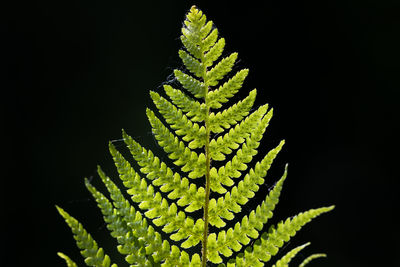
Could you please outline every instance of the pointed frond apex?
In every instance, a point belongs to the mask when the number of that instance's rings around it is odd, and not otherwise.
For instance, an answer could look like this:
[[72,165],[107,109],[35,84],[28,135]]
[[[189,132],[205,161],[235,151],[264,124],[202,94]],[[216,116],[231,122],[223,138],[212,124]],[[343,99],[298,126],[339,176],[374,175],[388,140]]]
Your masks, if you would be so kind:
[[[214,46],[218,38],[218,32],[216,28],[213,29],[213,25],[212,21],[207,21],[206,16],[200,10],[193,6],[190,10],[186,17],[184,24],[185,25],[182,29],[182,35],[181,39],[183,44],[189,53],[193,55],[196,59],[202,59],[204,53],[209,52],[210,48]],[[220,48],[215,50],[222,49]]]
[[299,266],[300,267],[304,267],[310,262],[315,259],[326,257],[327,257],[327,255],[323,253],[315,253],[317,254],[313,254],[309,256],[305,259],[302,262]]
[[71,216],[65,211],[61,207],[56,206],[59,213],[64,219],[70,228],[74,236],[77,245],[80,250],[81,254],[85,258],[85,263],[89,266],[99,266],[110,267],[111,263],[110,257],[104,253],[103,249],[98,247],[97,243],[87,231],[83,227],[81,223]]
[[66,255],[64,253],[58,252],[57,254],[60,258],[64,259],[67,265],[67,267],[77,267],[77,264]]
[[306,243],[306,244],[299,246],[291,250],[287,253],[272,266],[275,267],[289,267],[289,264],[294,257],[302,250],[311,243]]
[[182,28],[182,33],[189,41],[195,45],[200,45],[202,40],[205,37],[201,35],[201,30],[208,26],[206,24],[206,16],[198,9],[194,6],[192,6],[190,10],[186,16],[186,20],[184,21],[185,27]]

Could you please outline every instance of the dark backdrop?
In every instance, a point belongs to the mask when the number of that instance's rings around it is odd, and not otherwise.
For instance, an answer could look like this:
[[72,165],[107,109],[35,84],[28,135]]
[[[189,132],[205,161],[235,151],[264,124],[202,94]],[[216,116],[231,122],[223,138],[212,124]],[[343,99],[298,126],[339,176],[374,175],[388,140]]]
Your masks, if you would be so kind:
[[[251,68],[240,97],[244,97],[250,89],[258,88],[257,106],[268,102],[274,109],[274,118],[261,145],[261,155],[284,138],[287,144],[267,179],[267,189],[279,177],[286,162],[290,163],[289,176],[276,212],[278,220],[307,209],[332,204],[337,205],[334,211],[319,218],[303,229],[284,250],[311,240],[312,244],[299,258],[314,252],[327,252],[330,258],[316,262],[314,266],[396,266],[398,249],[397,195],[398,179],[398,130],[400,19],[398,1],[312,1],[251,1],[236,3],[229,1],[214,1],[208,4],[197,1],[109,1],[43,1],[14,4],[3,9],[5,21],[1,28],[3,35],[6,83],[3,89],[3,140],[6,172],[2,176],[3,235],[2,242],[6,249],[1,261],[6,266],[64,266],[64,262],[55,255],[60,250],[82,263],[69,230],[54,208],[55,204],[60,205],[81,221],[105,249],[115,258],[114,242],[106,242],[107,231],[95,204],[83,185],[83,177],[93,177],[93,183],[101,187],[95,171],[98,163],[112,176],[117,177],[107,147],[108,140],[119,140],[121,127],[145,146],[158,151],[145,115],[145,107],[152,107],[148,90],[162,91],[161,84],[170,79],[173,69],[182,67],[178,56],[180,28],[185,14],[192,4],[197,4],[216,25],[227,42],[226,52],[239,51],[239,67]],[[118,148],[123,143],[116,141]]]

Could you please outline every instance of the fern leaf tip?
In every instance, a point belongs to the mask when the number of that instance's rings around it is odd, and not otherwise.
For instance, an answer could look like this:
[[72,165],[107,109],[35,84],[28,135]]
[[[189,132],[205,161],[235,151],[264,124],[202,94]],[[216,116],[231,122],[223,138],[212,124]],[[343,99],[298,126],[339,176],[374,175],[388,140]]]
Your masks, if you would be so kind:
[[299,266],[299,267],[303,267],[305,266],[312,261],[316,259],[321,258],[327,257],[327,255],[323,253],[315,253],[317,254],[313,254],[309,256],[305,259],[304,260]]
[[122,135],[124,139],[126,138],[127,134],[125,130],[125,129],[122,128],[121,131]]
[[67,265],[67,267],[77,267],[77,264],[73,261],[65,254],[61,252],[57,252],[57,254],[60,258],[64,259]]
[[97,172],[100,173],[104,173],[100,165],[97,165]]
[[56,208],[59,214],[64,218],[66,218],[66,214],[67,214],[64,209],[63,209],[57,205],[56,204]]
[[154,98],[157,94],[158,96],[158,93],[154,91],[150,90],[149,93],[151,98],[154,100]]
[[335,205],[330,205],[332,206],[328,206],[327,209],[329,211],[333,210],[335,207]]
[[153,115],[154,115],[154,113],[150,108],[146,108],[146,113],[148,116]]

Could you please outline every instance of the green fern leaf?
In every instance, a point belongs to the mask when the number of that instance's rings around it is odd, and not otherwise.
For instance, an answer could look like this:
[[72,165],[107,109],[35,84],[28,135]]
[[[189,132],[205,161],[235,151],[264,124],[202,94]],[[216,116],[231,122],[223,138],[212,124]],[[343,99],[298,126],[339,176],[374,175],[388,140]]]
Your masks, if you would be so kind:
[[149,92],[156,106],[166,121],[175,132],[177,135],[182,136],[183,141],[189,142],[189,148],[193,149],[203,147],[206,141],[206,132],[204,126],[200,126],[196,123],[192,123],[186,116],[182,114],[182,111],[178,110],[175,106],[157,93],[153,92]]
[[167,200],[163,198],[159,192],[155,193],[153,185],[147,185],[146,180],[142,178],[137,174],[126,160],[110,145],[110,149],[114,159],[117,169],[124,184],[128,188],[128,192],[132,197],[132,201],[140,203],[139,208],[143,210],[148,210],[144,213],[147,218],[152,220],[154,224],[160,227],[163,226],[163,231],[167,233],[178,231],[170,237],[171,239],[177,241],[191,237],[187,244],[193,243],[193,240],[197,240],[197,244],[201,239],[202,233],[204,226],[204,222],[200,219],[195,222],[192,218],[186,216],[184,212],[177,212],[177,207],[174,202],[170,206]]
[[[285,141],[282,141],[276,148],[271,150],[264,158],[261,162],[256,163],[255,168],[250,170],[246,175],[243,180],[239,182],[239,185],[232,188],[231,191],[226,193],[224,197],[220,197],[216,203],[216,205],[210,208],[209,212],[209,216],[210,224],[219,227],[225,226],[225,221],[221,218],[231,220],[235,217],[231,212],[237,213],[241,211],[241,206],[238,204],[244,205],[248,200],[247,196],[251,196],[254,194],[251,192],[258,192],[259,186],[264,183],[264,178],[267,174],[268,171],[271,166],[273,161],[281,149]],[[240,189],[238,188],[241,183]]]
[[211,113],[209,117],[210,131],[216,133],[220,133],[224,131],[224,129],[229,129],[232,125],[236,125],[240,121],[246,116],[247,116],[254,103],[256,95],[256,89],[250,92],[248,97],[236,104],[235,104],[222,112],[215,113]]
[[77,264],[73,261],[66,255],[64,253],[58,252],[57,255],[65,260],[65,261],[67,265],[67,267],[77,267]]
[[225,40],[224,38],[220,38],[215,45],[213,45],[211,49],[204,55],[204,65],[207,67],[212,66],[212,65],[221,55],[225,46]]
[[[241,149],[238,149],[235,156],[223,166],[219,167],[218,172],[214,167],[210,170],[211,190],[222,194],[227,190],[220,185],[231,186],[235,183],[231,178],[238,178],[241,176],[241,172],[247,169],[247,164],[250,163],[253,158],[257,153],[257,149],[259,145],[259,142],[268,125],[270,119],[272,115],[272,109],[261,121],[242,145]],[[221,152],[218,158],[212,158],[215,160],[221,159],[222,160],[226,158]],[[250,195],[246,198],[251,198],[255,195],[251,192],[249,192]]]
[[[251,211],[249,215],[244,216],[240,222],[236,223],[234,227],[228,229],[225,233],[225,230],[221,231],[218,237],[222,239],[217,241],[218,245],[214,248],[213,253],[218,252],[226,256],[230,256],[232,253],[231,248],[236,251],[238,251],[242,248],[242,244],[246,245],[250,242],[250,238],[254,239],[258,238],[259,234],[258,232],[262,230],[267,221],[272,217],[274,208],[279,201],[279,197],[282,189],[282,187],[287,175],[287,171],[286,170],[283,176],[269,193],[265,200],[255,210]],[[218,213],[213,215],[218,217]],[[221,262],[212,262],[216,264]]]
[[[199,78],[201,78],[203,73],[205,70],[205,66],[196,59],[186,52],[182,50],[180,50],[179,53],[180,58],[181,58],[183,63],[189,71]],[[182,85],[187,89],[189,90],[187,87],[186,88],[184,82]],[[178,80],[179,80],[178,76],[176,76]]]
[[[150,94],[157,112],[148,108],[146,112],[153,134],[159,145],[172,161],[172,165],[138,143],[123,130],[122,135],[134,164],[109,142],[109,148],[119,176],[131,199],[127,199],[116,184],[98,166],[98,173],[108,192],[106,196],[85,180],[86,187],[95,199],[110,233],[118,242],[118,251],[131,266],[181,266],[206,267],[208,262],[222,266],[262,266],[278,253],[279,249],[305,225],[316,217],[333,209],[333,206],[306,211],[270,227],[268,232],[262,232],[271,218],[278,203],[287,174],[287,165],[282,176],[261,203],[239,218],[237,214],[242,211],[242,207],[255,197],[264,181],[269,170],[286,141],[282,141],[258,162],[252,163],[273,114],[273,109],[264,104],[251,112],[257,95],[256,89],[252,90],[247,97],[227,107],[223,107],[242,87],[249,70],[243,69],[231,74],[238,57],[236,51],[223,57],[226,40],[219,36],[219,32],[212,21],[208,21],[203,12],[193,6],[188,13],[184,22],[180,39],[183,45],[178,53],[184,67],[173,71],[180,88],[174,88],[166,83],[163,94],[151,90]],[[110,266],[111,261],[78,221],[63,210],[56,207],[71,229],[87,265],[94,266]],[[307,244],[293,249],[276,262],[275,267],[287,266],[291,260]],[[59,253],[69,266],[77,265],[65,255]],[[322,254],[315,254],[303,261],[302,266]],[[232,221],[232,227],[223,230],[228,221]],[[203,177],[204,184],[192,181]],[[200,210],[204,213],[202,218],[194,212]],[[195,246],[201,243],[201,255]]]
[[316,253],[318,254],[313,254],[309,256],[305,259],[304,260],[299,266],[299,267],[303,267],[307,265],[310,262],[315,259],[320,258],[328,256],[327,255],[323,253]]
[[109,256],[105,254],[102,248],[99,248],[96,242],[92,237],[83,227],[81,223],[80,223],[74,218],[61,208],[57,206],[56,207],[59,213],[64,219],[68,225],[70,227],[76,241],[77,246],[81,251],[82,256],[85,258],[85,263],[89,266],[100,266],[109,267],[110,265],[113,267],[117,267],[116,263],[111,265],[111,261]]
[[271,227],[268,233],[264,233],[261,238],[261,242],[256,242],[252,248],[246,248],[247,252],[243,258],[240,257],[235,260],[252,261],[250,262],[257,261],[255,262],[262,261],[266,262],[270,260],[271,256],[276,255],[285,242],[287,242],[306,224],[316,217],[333,209],[335,207],[333,206],[316,209],[312,209],[303,213],[301,213],[292,218],[288,218],[285,222],[281,222],[276,226]]
[[234,150],[238,148],[240,144],[244,142],[246,137],[247,139],[253,130],[255,129],[260,121],[267,111],[268,105],[264,105],[255,111],[234,128],[227,133],[223,136],[220,136],[216,139],[211,139],[209,146],[211,158],[215,159],[219,159],[221,153],[228,155],[228,154],[232,153],[232,149]]
[[209,85],[212,86],[218,85],[218,81],[225,77],[225,75],[229,73],[232,69],[233,65],[234,65],[238,55],[237,53],[232,53],[230,56],[223,59],[215,66],[210,70],[206,72],[206,78],[208,82]]
[[190,118],[192,122],[199,122],[204,121],[206,114],[205,110],[206,112],[205,104],[197,101],[193,99],[186,95],[180,90],[175,89],[168,85],[164,85],[164,89],[167,95],[171,98],[172,102],[184,112],[186,116]]
[[117,209],[115,209],[108,199],[104,195],[98,191],[85,179],[85,184],[88,189],[92,194],[96,201],[104,217],[105,222],[107,223],[107,227],[110,231],[111,236],[117,239],[119,244],[118,251],[122,254],[129,255],[125,258],[131,264],[135,262],[142,264],[144,264],[148,261],[146,256],[144,252],[145,250],[145,245],[141,242],[139,242],[138,238],[133,234],[132,229],[128,227],[127,222],[123,220]]
[[[185,206],[190,205],[184,210],[191,212],[199,209],[203,207],[205,194],[203,186],[198,188],[195,184],[190,184],[187,178],[182,179],[178,173],[172,171],[165,163],[160,161],[157,157],[155,157],[151,151],[148,151],[136,143],[139,152],[137,153],[131,151],[134,157],[140,166],[142,166],[141,171],[145,174],[148,179],[153,180],[152,184],[156,186],[160,186],[160,191],[165,192],[170,192],[167,198],[174,199],[181,198],[176,202],[180,206]],[[113,157],[121,178],[124,182],[128,179],[135,179],[135,172],[128,161],[116,150],[114,146],[110,142],[110,152]],[[133,139],[127,137],[130,143],[134,143]],[[127,182],[126,187],[134,187]]]
[[179,141],[177,137],[172,134],[169,130],[155,115],[151,110],[147,109],[147,114],[149,121],[153,128],[153,133],[159,145],[163,148],[166,153],[169,153],[169,157],[174,160],[174,163],[178,166],[182,166],[181,169],[184,172],[189,172],[188,177],[191,178],[199,178],[205,175],[205,156],[204,152],[199,155],[186,146],[182,141]]
[[[113,200],[114,212],[107,214],[107,211],[103,212],[104,203],[106,203],[106,207],[111,207],[111,204],[107,203],[108,201],[104,196],[87,183],[87,187],[91,191],[99,205],[105,217],[105,221],[110,225],[120,222],[119,217],[123,220],[121,223],[116,225],[116,230],[124,230],[121,234],[117,236],[119,242],[122,246],[117,247],[121,254],[128,254],[126,259],[130,264],[137,263],[140,265],[147,265],[161,262],[167,258],[170,252],[163,250],[163,243],[168,241],[163,241],[160,234],[153,229],[152,225],[148,226],[146,220],[142,218],[141,214],[134,209],[124,197],[117,186],[112,182],[110,178],[106,176],[99,166],[98,171],[99,175],[106,186]],[[144,253],[139,253],[143,250]],[[110,231],[114,230],[112,227]]]
[[289,267],[289,264],[291,261],[296,255],[299,252],[311,243],[306,243],[306,244],[299,246],[293,249],[286,254],[272,266],[275,267]]
[[208,93],[206,97],[206,101],[210,107],[211,108],[217,109],[223,106],[222,105],[222,104],[228,102],[229,98],[233,97],[238,91],[241,88],[244,81],[248,74],[249,70],[248,69],[245,69],[238,71],[234,76],[217,89]]
[[211,31],[211,32],[208,36],[204,38],[201,46],[203,51],[205,52],[209,51],[209,50],[216,42],[218,38],[218,31],[219,30],[215,29]]
[[[191,93],[197,98],[203,98],[205,94],[206,89],[206,85],[200,81],[193,77],[178,70],[175,70],[174,73],[177,80],[181,83],[183,87]],[[204,71],[201,69],[197,71]]]

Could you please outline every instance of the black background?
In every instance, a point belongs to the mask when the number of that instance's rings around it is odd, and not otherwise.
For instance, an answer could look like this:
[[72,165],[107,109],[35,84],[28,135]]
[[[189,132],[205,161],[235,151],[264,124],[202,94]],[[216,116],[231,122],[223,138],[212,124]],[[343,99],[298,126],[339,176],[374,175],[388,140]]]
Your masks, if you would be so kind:
[[[239,51],[239,67],[251,69],[239,99],[245,97],[251,88],[258,88],[257,106],[268,102],[274,109],[274,117],[261,145],[260,157],[282,139],[286,139],[286,145],[266,181],[268,189],[280,175],[286,162],[290,162],[289,175],[276,214],[276,220],[286,218],[306,209],[335,204],[334,211],[317,219],[301,231],[283,251],[311,240],[312,245],[299,256],[300,260],[310,253],[327,252],[328,259],[316,261],[312,266],[397,266],[399,227],[395,218],[398,210],[398,123],[400,40],[400,5],[398,1],[311,1],[249,1],[237,3],[230,1],[145,1],[46,1],[19,3],[3,8],[3,60],[7,84],[3,88],[2,101],[5,108],[2,131],[6,136],[3,141],[6,172],[2,176],[3,216],[3,244],[6,249],[1,261],[3,266],[64,266],[64,262],[55,255],[57,251],[65,252],[78,262],[82,262],[69,230],[53,206],[60,205],[82,222],[113,258],[118,260],[99,211],[83,184],[83,177],[93,177],[93,183],[103,191],[95,171],[98,163],[112,176],[117,177],[107,147],[107,141],[121,139],[121,127],[145,146],[159,152],[146,119],[145,108],[152,107],[148,90],[162,91],[161,85],[171,78],[172,69],[183,67],[178,57],[180,30],[184,16],[191,5],[196,4],[216,25],[227,42],[225,53]],[[115,141],[118,148],[123,146],[120,141]]]

